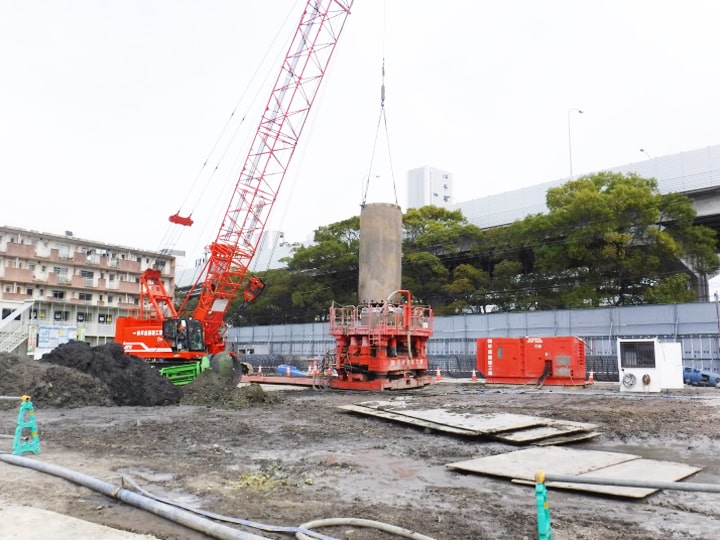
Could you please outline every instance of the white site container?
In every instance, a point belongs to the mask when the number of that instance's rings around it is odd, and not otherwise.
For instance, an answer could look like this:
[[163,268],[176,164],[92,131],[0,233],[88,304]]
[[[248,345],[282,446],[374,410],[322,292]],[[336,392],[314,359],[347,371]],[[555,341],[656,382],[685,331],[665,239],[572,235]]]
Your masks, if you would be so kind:
[[618,364],[620,392],[659,392],[664,389],[676,389],[683,388],[683,373],[681,344],[673,342],[662,343],[655,339],[618,339]]

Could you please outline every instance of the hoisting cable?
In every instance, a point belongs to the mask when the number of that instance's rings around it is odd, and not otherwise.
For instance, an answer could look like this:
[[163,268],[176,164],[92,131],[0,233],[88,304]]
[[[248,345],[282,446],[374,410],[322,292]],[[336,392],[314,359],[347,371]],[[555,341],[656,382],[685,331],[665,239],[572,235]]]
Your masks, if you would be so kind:
[[[233,143],[236,139],[240,130],[245,123],[249,111],[257,101],[261,92],[273,71],[268,69],[263,77],[263,82],[259,84],[243,115],[238,121],[231,135],[227,135],[236,118],[238,110],[244,102],[251,88],[250,83],[245,87],[202,164],[184,197],[177,212],[170,218],[171,222],[190,226],[193,222],[191,218],[197,207],[197,202],[203,200],[212,180],[220,167]],[[294,13],[291,8],[280,26],[252,75],[249,81],[254,81],[259,78],[259,74],[263,66],[267,65],[267,60],[290,17]],[[177,228],[170,228],[161,242],[161,248],[174,244],[180,234]],[[193,204],[185,218],[179,214],[187,204],[200,181],[204,175],[208,177],[204,180],[198,196],[192,196]],[[210,172],[207,172],[209,163],[213,161],[222,141],[228,139]]]
[[385,109],[385,61],[383,58],[382,69],[381,98],[380,105],[380,110],[370,163],[370,171],[367,176],[366,188],[363,195],[362,206],[364,207],[366,203],[370,180],[372,173],[372,165],[374,161],[375,155],[381,123],[385,126],[385,138],[387,142],[387,147],[391,177],[393,186],[393,192],[396,206],[398,204],[397,193],[390,149],[388,127]]

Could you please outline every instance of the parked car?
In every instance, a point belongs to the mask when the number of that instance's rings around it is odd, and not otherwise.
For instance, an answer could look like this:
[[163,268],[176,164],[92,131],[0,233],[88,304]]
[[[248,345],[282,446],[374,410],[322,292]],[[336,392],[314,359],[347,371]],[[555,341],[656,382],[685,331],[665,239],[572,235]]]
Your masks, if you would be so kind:
[[685,384],[696,386],[720,386],[720,373],[707,370],[689,367],[685,367],[683,373],[683,379]]

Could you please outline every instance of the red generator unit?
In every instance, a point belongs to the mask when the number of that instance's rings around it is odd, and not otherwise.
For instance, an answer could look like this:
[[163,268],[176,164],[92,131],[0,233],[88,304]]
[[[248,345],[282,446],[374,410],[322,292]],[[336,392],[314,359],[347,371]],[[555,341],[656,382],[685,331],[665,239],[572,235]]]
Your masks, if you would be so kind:
[[477,340],[477,355],[476,360],[477,370],[485,376],[486,384],[528,384],[570,386],[581,386],[585,384],[586,375],[585,344],[579,337],[564,337],[481,338]]

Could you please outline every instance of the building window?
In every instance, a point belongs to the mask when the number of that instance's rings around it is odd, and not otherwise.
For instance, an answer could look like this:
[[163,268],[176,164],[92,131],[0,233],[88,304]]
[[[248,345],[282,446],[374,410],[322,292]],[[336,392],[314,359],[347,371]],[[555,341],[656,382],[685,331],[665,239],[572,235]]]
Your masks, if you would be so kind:
[[99,314],[98,317],[98,322],[101,324],[105,324],[106,322],[106,315],[104,314]]
[[65,291],[59,290],[52,290],[52,297],[56,299],[64,299],[65,295]]
[[32,297],[33,293],[33,289],[31,288],[27,288],[26,291],[26,295]]
[[90,287],[94,286],[93,285],[94,277],[94,272],[86,270],[82,270],[81,269],[80,274],[84,281],[84,285]]
[[114,299],[115,298],[111,295],[108,295],[107,300],[108,304],[112,304]]
[[98,317],[98,322],[102,324],[112,324],[113,318],[114,317],[110,314],[99,314]]
[[54,320],[57,321],[66,321],[68,320],[69,312],[67,311],[54,311]]
[[80,312],[78,312],[77,315],[77,322],[83,322],[90,319],[88,313]]
[[78,296],[79,296],[79,300],[84,301],[92,301],[92,293],[90,293],[80,292]]
[[58,267],[54,267],[53,270],[54,272],[57,276],[59,282],[68,282],[68,269],[66,268]]

